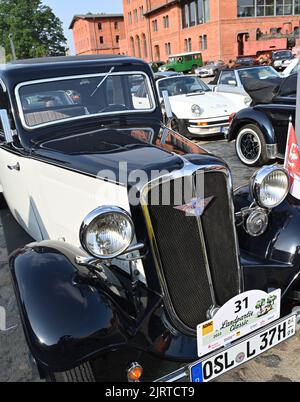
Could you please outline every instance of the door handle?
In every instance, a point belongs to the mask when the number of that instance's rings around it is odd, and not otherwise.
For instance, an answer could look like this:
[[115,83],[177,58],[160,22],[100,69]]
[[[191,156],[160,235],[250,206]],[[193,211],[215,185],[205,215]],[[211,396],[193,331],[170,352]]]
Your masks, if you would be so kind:
[[14,170],[19,171],[20,171],[20,164],[18,163],[14,165],[7,165],[7,168],[12,171]]

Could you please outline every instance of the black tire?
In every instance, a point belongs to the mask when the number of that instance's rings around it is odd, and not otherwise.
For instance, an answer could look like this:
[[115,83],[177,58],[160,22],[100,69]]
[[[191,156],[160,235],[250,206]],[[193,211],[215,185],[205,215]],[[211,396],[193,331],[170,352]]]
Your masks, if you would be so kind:
[[4,197],[3,193],[0,193],[0,210],[3,210],[8,208],[8,206]]
[[91,365],[89,362],[88,362],[68,371],[62,372],[56,372],[48,373],[46,376],[46,381],[49,382],[96,382],[95,376]]
[[243,164],[250,167],[261,166],[268,164],[270,160],[267,155],[266,141],[262,132],[257,126],[253,124],[249,124],[242,127],[238,131],[235,143],[236,151],[238,157]]
[[184,136],[189,139],[192,139],[192,135],[190,134],[185,126],[185,124],[174,115],[174,116],[171,122],[171,126],[172,130]]

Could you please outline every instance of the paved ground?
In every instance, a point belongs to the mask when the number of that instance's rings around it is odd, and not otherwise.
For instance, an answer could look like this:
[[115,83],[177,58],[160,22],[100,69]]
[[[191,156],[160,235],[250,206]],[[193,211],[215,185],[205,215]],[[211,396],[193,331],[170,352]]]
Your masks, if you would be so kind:
[[[14,224],[6,211],[0,217],[0,306],[4,306],[7,310],[8,318],[8,326],[16,324],[19,326],[9,334],[0,333],[0,382],[7,381],[38,381],[37,374],[33,371],[29,361],[27,349],[20,324],[7,265],[7,251],[3,233],[3,226],[12,228]],[[294,381],[300,381],[300,331],[297,336],[288,342],[283,344],[240,368],[221,377],[218,381],[227,382],[235,381],[240,382],[259,381],[263,382]],[[232,168],[234,180],[234,188],[247,183],[255,169],[249,169],[241,165],[235,155],[233,144],[229,144],[223,140],[216,141],[202,142],[201,145],[208,150],[225,159]],[[19,237],[15,230],[9,231],[14,233],[13,241],[17,242]]]

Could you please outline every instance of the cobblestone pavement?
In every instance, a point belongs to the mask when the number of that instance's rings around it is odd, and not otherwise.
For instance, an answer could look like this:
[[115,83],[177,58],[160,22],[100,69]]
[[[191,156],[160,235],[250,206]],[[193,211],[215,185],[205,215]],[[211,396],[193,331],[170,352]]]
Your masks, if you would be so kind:
[[[8,326],[17,324],[19,327],[7,334],[0,333],[0,382],[7,381],[39,381],[37,374],[32,368],[29,358],[28,353],[17,310],[15,299],[11,285],[7,262],[7,251],[3,231],[3,221],[7,218],[2,214],[0,218],[0,305],[6,308],[7,312]],[[292,381],[300,381],[300,333],[298,332],[297,336],[288,342],[282,344],[240,368],[221,377],[216,381],[227,382],[240,382],[259,381],[263,382]],[[247,183],[254,170],[242,166],[235,155],[233,144],[229,144],[223,140],[202,142],[201,145],[209,151],[224,158],[232,169],[234,181],[234,188]],[[6,226],[14,224],[5,222]]]

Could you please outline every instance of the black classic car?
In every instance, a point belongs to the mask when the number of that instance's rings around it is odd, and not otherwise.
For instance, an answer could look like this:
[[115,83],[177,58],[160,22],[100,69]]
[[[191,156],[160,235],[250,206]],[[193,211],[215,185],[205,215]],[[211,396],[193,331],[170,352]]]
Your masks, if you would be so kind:
[[249,166],[261,166],[279,158],[284,160],[287,140],[289,121],[291,120],[295,125],[297,82],[297,74],[293,74],[284,79],[277,78],[258,81],[253,80],[243,84],[245,88],[253,100],[252,107],[244,109],[236,114],[233,119],[227,137],[229,141],[235,140],[237,154],[242,163]]
[[[174,381],[186,378],[196,382],[208,381],[261,353],[295,334],[296,314],[291,311],[299,303],[300,241],[300,202],[288,196],[289,179],[285,170],[275,166],[263,167],[252,179],[249,187],[241,188],[233,195],[231,174],[225,162],[207,152],[161,123],[162,113],[150,66],[140,60],[117,56],[91,56],[18,61],[0,68],[0,112],[1,122],[0,169],[1,195],[18,223],[32,237],[32,242],[14,251],[10,258],[11,274],[27,343],[41,377],[49,381]],[[225,347],[213,343],[211,353],[199,351],[199,341],[213,333],[214,321],[224,307],[233,306],[234,321],[227,330],[235,332],[224,340]],[[46,101],[44,97],[59,93],[76,94],[76,102],[58,104]],[[148,94],[142,105],[136,102],[132,89],[142,79]],[[250,332],[244,337],[245,316],[251,317]],[[250,295],[260,298],[250,312]],[[165,105],[168,117],[170,113],[166,96]],[[221,315],[224,320],[229,318],[228,311]]]

